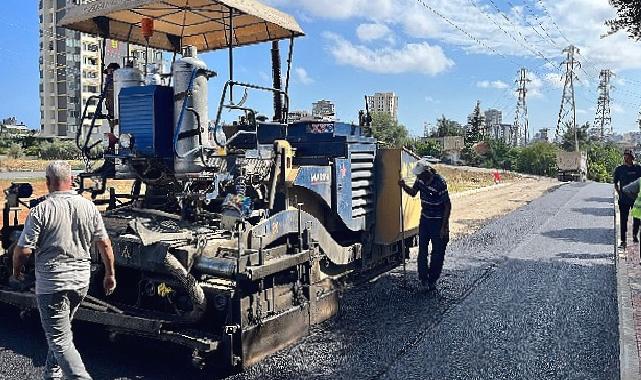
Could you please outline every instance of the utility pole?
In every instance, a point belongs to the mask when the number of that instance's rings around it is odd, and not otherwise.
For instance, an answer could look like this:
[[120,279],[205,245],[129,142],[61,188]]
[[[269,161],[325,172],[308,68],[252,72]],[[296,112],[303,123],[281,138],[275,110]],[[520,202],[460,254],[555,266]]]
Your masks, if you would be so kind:
[[576,121],[576,109],[574,87],[574,79],[579,80],[574,71],[582,66],[575,58],[575,54],[579,54],[580,50],[571,44],[568,48],[563,49],[563,53],[566,53],[566,60],[561,65],[565,65],[564,82],[564,86],[558,118],[556,130],[556,138],[557,140],[562,133],[564,128],[562,123],[571,115],[571,125],[574,130],[575,144],[575,150],[579,151]]
[[526,99],[527,91],[527,84],[531,81],[527,77],[527,70],[523,67],[519,72],[519,78],[516,80],[517,88],[516,92],[518,96],[514,122],[511,139],[514,146],[519,145],[526,146],[529,139],[529,134],[528,115]]
[[611,84],[611,79],[616,75],[609,69],[600,70],[600,80],[598,88],[598,93],[596,113],[594,125],[595,128],[599,128],[599,138],[603,140],[606,135],[612,134],[612,121],[610,111],[610,103],[611,101],[610,92],[613,87]]

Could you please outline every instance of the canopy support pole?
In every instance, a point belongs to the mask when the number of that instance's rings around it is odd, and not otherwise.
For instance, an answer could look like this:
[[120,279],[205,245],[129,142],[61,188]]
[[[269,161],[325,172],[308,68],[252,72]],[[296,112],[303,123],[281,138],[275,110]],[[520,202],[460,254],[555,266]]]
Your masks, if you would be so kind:
[[273,94],[274,117],[273,120],[282,123],[284,122],[283,113],[283,109],[282,96],[280,92],[282,88],[281,69],[281,62],[279,45],[279,41],[272,41],[272,48],[271,52],[272,64],[273,88],[277,90]]
[[[285,94],[288,95],[291,71],[293,60],[294,38],[294,36],[292,35],[289,42],[288,61],[287,60],[288,65],[287,70],[285,88]],[[284,123],[288,123],[289,103],[290,102],[286,101],[285,108],[283,112],[284,114]]]
[[234,70],[233,47],[233,9],[230,8],[229,13],[229,20],[228,41],[229,63],[229,80],[231,84],[229,93],[230,97],[230,104],[234,104],[233,97],[233,90]]

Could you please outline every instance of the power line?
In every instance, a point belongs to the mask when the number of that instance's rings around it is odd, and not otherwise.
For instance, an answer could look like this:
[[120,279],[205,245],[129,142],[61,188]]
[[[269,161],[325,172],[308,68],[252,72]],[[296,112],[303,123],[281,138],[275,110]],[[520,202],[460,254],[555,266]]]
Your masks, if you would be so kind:
[[[503,18],[509,23],[515,26],[515,24],[511,20],[496,4],[493,0],[489,0],[492,5]],[[553,65],[553,62],[544,55],[544,54],[537,50],[529,47],[525,45],[521,45],[524,47],[545,60],[548,63]],[[528,41],[525,37],[517,27],[515,27],[515,30],[524,41]],[[504,31],[507,34],[516,41],[514,37],[508,33]]]
[[550,21],[555,27],[559,34],[568,44],[572,45],[572,43],[564,34],[561,30],[557,23],[553,19],[551,14],[547,8],[544,4],[542,0],[538,0],[539,4],[550,20]]
[[[547,38],[549,39],[553,46],[560,50],[562,50],[562,48],[550,34],[547,30],[543,25],[543,23],[539,18],[539,17],[536,13],[530,6],[530,5],[525,2],[525,0],[521,0],[521,2],[531,15],[534,17],[542,31],[546,34]],[[509,1],[507,2],[511,4]]]
[[429,5],[423,0],[417,0],[417,4],[421,5],[445,21],[454,28],[460,32],[464,34],[469,38],[475,42],[480,46],[509,61],[517,65],[519,64],[509,58],[495,49],[489,46],[466,31],[459,26],[450,19],[437,10],[433,7]]
[[[535,56],[539,56],[543,58],[547,61],[548,59],[541,53],[537,50],[518,40],[510,33],[505,30],[495,19],[485,12],[476,4],[474,0],[467,0],[473,6],[491,22],[502,32],[524,48],[528,50]],[[490,0],[496,10],[510,23],[511,23],[510,19],[504,14],[500,10],[492,0]],[[517,31],[520,36],[525,40],[525,39],[520,31]]]

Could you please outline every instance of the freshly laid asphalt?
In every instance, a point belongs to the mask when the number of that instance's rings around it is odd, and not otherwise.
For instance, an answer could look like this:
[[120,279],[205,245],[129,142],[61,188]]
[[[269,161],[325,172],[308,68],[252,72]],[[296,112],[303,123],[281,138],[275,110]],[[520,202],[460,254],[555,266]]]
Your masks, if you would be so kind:
[[[453,241],[448,248],[444,273],[437,293],[427,293],[417,288],[415,260],[409,264],[406,278],[397,270],[374,281],[345,291],[340,312],[334,319],[313,328],[312,333],[293,346],[274,355],[232,379],[299,379],[303,378],[334,379],[615,379],[619,377],[618,323],[614,258],[614,216],[611,186],[590,183],[565,185],[506,216],[492,222],[475,234]],[[96,329],[80,326],[76,331],[76,342],[90,372],[97,379],[189,379],[197,376],[189,367],[188,355],[164,349],[161,344],[128,339],[111,343]],[[0,379],[40,379],[46,348],[37,322],[21,321],[10,308],[0,310]]]

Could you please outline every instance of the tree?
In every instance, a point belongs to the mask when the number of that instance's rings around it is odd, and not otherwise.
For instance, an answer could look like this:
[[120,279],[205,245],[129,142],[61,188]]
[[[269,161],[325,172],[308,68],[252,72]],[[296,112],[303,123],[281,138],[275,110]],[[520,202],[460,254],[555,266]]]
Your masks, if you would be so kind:
[[408,132],[405,126],[401,125],[397,121],[393,119],[389,113],[379,112],[375,112],[371,114],[372,118],[372,135],[380,141],[391,146],[400,147],[407,142]]
[[517,149],[512,147],[503,140],[501,139],[489,139],[490,148],[489,152],[484,158],[484,162],[483,166],[490,168],[499,168],[508,169],[517,163],[518,157],[521,152]]
[[464,129],[457,121],[447,119],[443,114],[441,118],[437,120],[437,133],[435,137],[456,136],[460,136],[464,134]]
[[617,10],[617,16],[615,19],[607,21],[606,24],[610,29],[608,35],[613,34],[621,30],[626,30],[631,38],[638,40],[641,39],[641,0],[610,0],[610,4]]
[[619,149],[615,144],[609,143],[594,142],[587,147],[588,153],[588,178],[598,182],[612,182],[612,176],[615,169],[621,162],[621,153]]
[[[575,141],[574,128],[569,121],[565,125],[565,131],[562,137],[561,148],[566,151],[575,151]],[[586,146],[589,142],[589,136],[588,131],[590,127],[589,121],[582,126],[577,126],[577,139],[579,143],[579,148]]]
[[413,148],[415,153],[420,156],[431,156],[439,158],[442,156],[442,152],[440,144],[434,140],[428,140],[422,139],[417,141]]
[[555,144],[544,142],[537,142],[521,149],[517,162],[517,171],[523,173],[546,176],[555,176],[557,171],[556,164],[556,160],[558,149]]
[[483,133],[482,132],[484,128],[484,117],[481,112],[480,107],[480,101],[477,101],[476,105],[472,114],[468,121],[468,129],[466,135],[466,144],[473,144],[481,141]]

